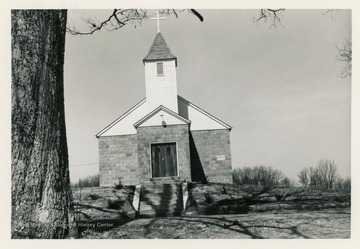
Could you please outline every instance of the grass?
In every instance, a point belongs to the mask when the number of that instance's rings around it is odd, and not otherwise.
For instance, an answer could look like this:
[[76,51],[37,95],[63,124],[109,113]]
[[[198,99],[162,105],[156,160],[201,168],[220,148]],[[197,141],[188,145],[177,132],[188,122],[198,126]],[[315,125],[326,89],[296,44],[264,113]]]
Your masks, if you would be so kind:
[[100,179],[99,174],[95,174],[97,175],[89,176],[87,177],[79,180],[79,182],[71,184],[72,188],[76,188],[83,187],[81,188],[88,187],[99,187],[100,185]]

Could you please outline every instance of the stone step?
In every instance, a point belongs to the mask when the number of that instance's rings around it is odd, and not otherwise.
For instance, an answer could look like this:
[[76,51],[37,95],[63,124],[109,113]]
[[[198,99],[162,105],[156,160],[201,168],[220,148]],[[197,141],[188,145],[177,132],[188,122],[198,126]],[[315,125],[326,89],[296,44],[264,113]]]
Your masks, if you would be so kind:
[[183,210],[181,209],[174,209],[172,210],[152,210],[140,211],[140,217],[144,218],[159,217],[165,217],[180,216],[183,212]]
[[184,182],[184,180],[179,178],[180,177],[162,177],[158,178],[153,178],[146,181],[142,182],[143,185],[162,184],[167,183],[180,183]]
[[152,187],[143,187],[140,194],[145,195],[152,193],[168,195],[177,194],[181,194],[182,190],[181,186],[165,186],[167,187],[161,186],[155,186],[155,185]]
[[141,192],[141,196],[140,200],[144,199],[145,198],[149,199],[158,197],[161,198],[165,199],[170,198],[176,198],[174,197],[181,198],[182,196],[182,191],[173,192],[169,193],[160,191],[143,191],[145,192]]
[[184,182],[180,181],[166,181],[162,182],[142,182],[143,187],[144,186],[159,185],[165,184],[174,185],[180,185]]
[[143,195],[140,199],[140,201],[164,201],[174,200],[178,199],[181,200],[183,199],[181,194],[173,195],[163,195],[159,196],[159,194],[153,193],[152,194],[148,194],[145,196]]
[[166,187],[177,186],[181,186],[181,183],[169,182],[168,183],[154,184],[142,184],[143,187],[150,187],[148,188],[155,187]]
[[147,199],[140,201],[140,206],[143,205],[167,205],[176,204],[180,206],[182,206],[182,200],[179,198],[175,198],[173,199],[167,199],[155,200]]
[[153,182],[157,181],[161,181],[174,180],[179,180],[181,179],[177,176],[171,176],[167,177],[157,177],[149,179],[149,181],[155,181]]
[[182,196],[181,194],[165,195],[153,194],[149,194],[145,196],[143,196],[141,197],[140,202],[163,202],[165,203],[175,201],[182,201]]
[[169,182],[168,183],[154,184],[142,184],[142,188],[150,188],[148,189],[157,188],[168,188],[181,187],[182,185],[181,183]]
[[140,212],[145,211],[151,210],[158,211],[166,211],[181,210],[183,209],[182,204],[183,203],[175,203],[171,204],[166,204],[168,205],[160,204],[157,205],[153,204],[140,204]]
[[153,193],[166,195],[170,196],[174,194],[178,194],[182,192],[182,188],[174,186],[175,187],[164,187],[166,188],[160,187],[142,188],[141,193],[142,194],[149,194]]
[[182,185],[182,181],[177,177],[164,178],[152,179],[142,184],[140,199],[139,212],[141,217],[173,216],[179,216],[183,210]]

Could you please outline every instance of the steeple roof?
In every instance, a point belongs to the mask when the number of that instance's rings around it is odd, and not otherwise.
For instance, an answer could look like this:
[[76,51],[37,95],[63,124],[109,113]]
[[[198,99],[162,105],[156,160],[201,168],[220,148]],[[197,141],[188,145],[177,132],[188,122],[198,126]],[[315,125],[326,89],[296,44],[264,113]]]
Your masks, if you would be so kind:
[[175,59],[175,63],[177,66],[177,60],[176,56],[173,55],[160,32],[158,32],[150,48],[148,53],[144,59],[143,58],[143,62],[149,61],[164,60],[170,60]]

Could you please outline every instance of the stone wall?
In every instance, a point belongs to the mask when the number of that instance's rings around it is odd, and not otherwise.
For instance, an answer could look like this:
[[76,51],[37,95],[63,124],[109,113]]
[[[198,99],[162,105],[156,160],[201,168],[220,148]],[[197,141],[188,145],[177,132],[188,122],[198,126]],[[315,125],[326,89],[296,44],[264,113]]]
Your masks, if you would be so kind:
[[152,143],[167,143],[176,142],[178,162],[178,172],[180,177],[187,180],[197,181],[201,181],[207,178],[212,182],[232,183],[232,174],[230,144],[230,135],[228,130],[193,131],[189,133],[189,126],[184,124],[164,127],[160,126],[144,127],[139,127],[136,135],[111,136],[99,137],[100,186],[113,186],[120,182],[125,185],[135,185],[151,178],[151,160],[150,156]]
[[123,136],[111,136],[99,137],[98,141],[99,143],[99,158],[100,180],[100,186],[114,186],[114,183],[118,184],[120,179],[122,184],[127,185],[134,185],[139,183],[138,178],[138,169],[137,160],[138,156],[137,151],[137,140],[136,135],[125,135]]
[[224,129],[224,130],[191,131],[190,135],[191,165],[192,181],[202,181],[208,178],[210,182],[232,183],[232,166],[231,161],[230,138],[230,132]]
[[190,156],[189,143],[189,127],[186,123],[181,125],[173,125],[165,127],[161,126],[142,127],[138,127],[137,131],[138,151],[139,179],[141,181],[148,180],[152,177],[151,172],[151,160],[150,156],[151,152],[151,143],[167,143],[176,142],[177,149],[177,153],[178,173],[182,179],[191,180]]

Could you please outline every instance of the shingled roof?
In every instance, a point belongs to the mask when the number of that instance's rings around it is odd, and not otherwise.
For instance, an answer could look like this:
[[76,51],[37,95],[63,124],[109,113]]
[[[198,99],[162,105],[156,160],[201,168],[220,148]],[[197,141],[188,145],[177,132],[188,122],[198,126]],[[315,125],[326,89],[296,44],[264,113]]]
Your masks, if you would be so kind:
[[143,58],[143,62],[147,61],[164,60],[168,60],[175,59],[175,63],[177,66],[177,60],[176,56],[173,55],[166,43],[161,33],[159,31],[156,36],[150,48],[148,53],[144,59]]

